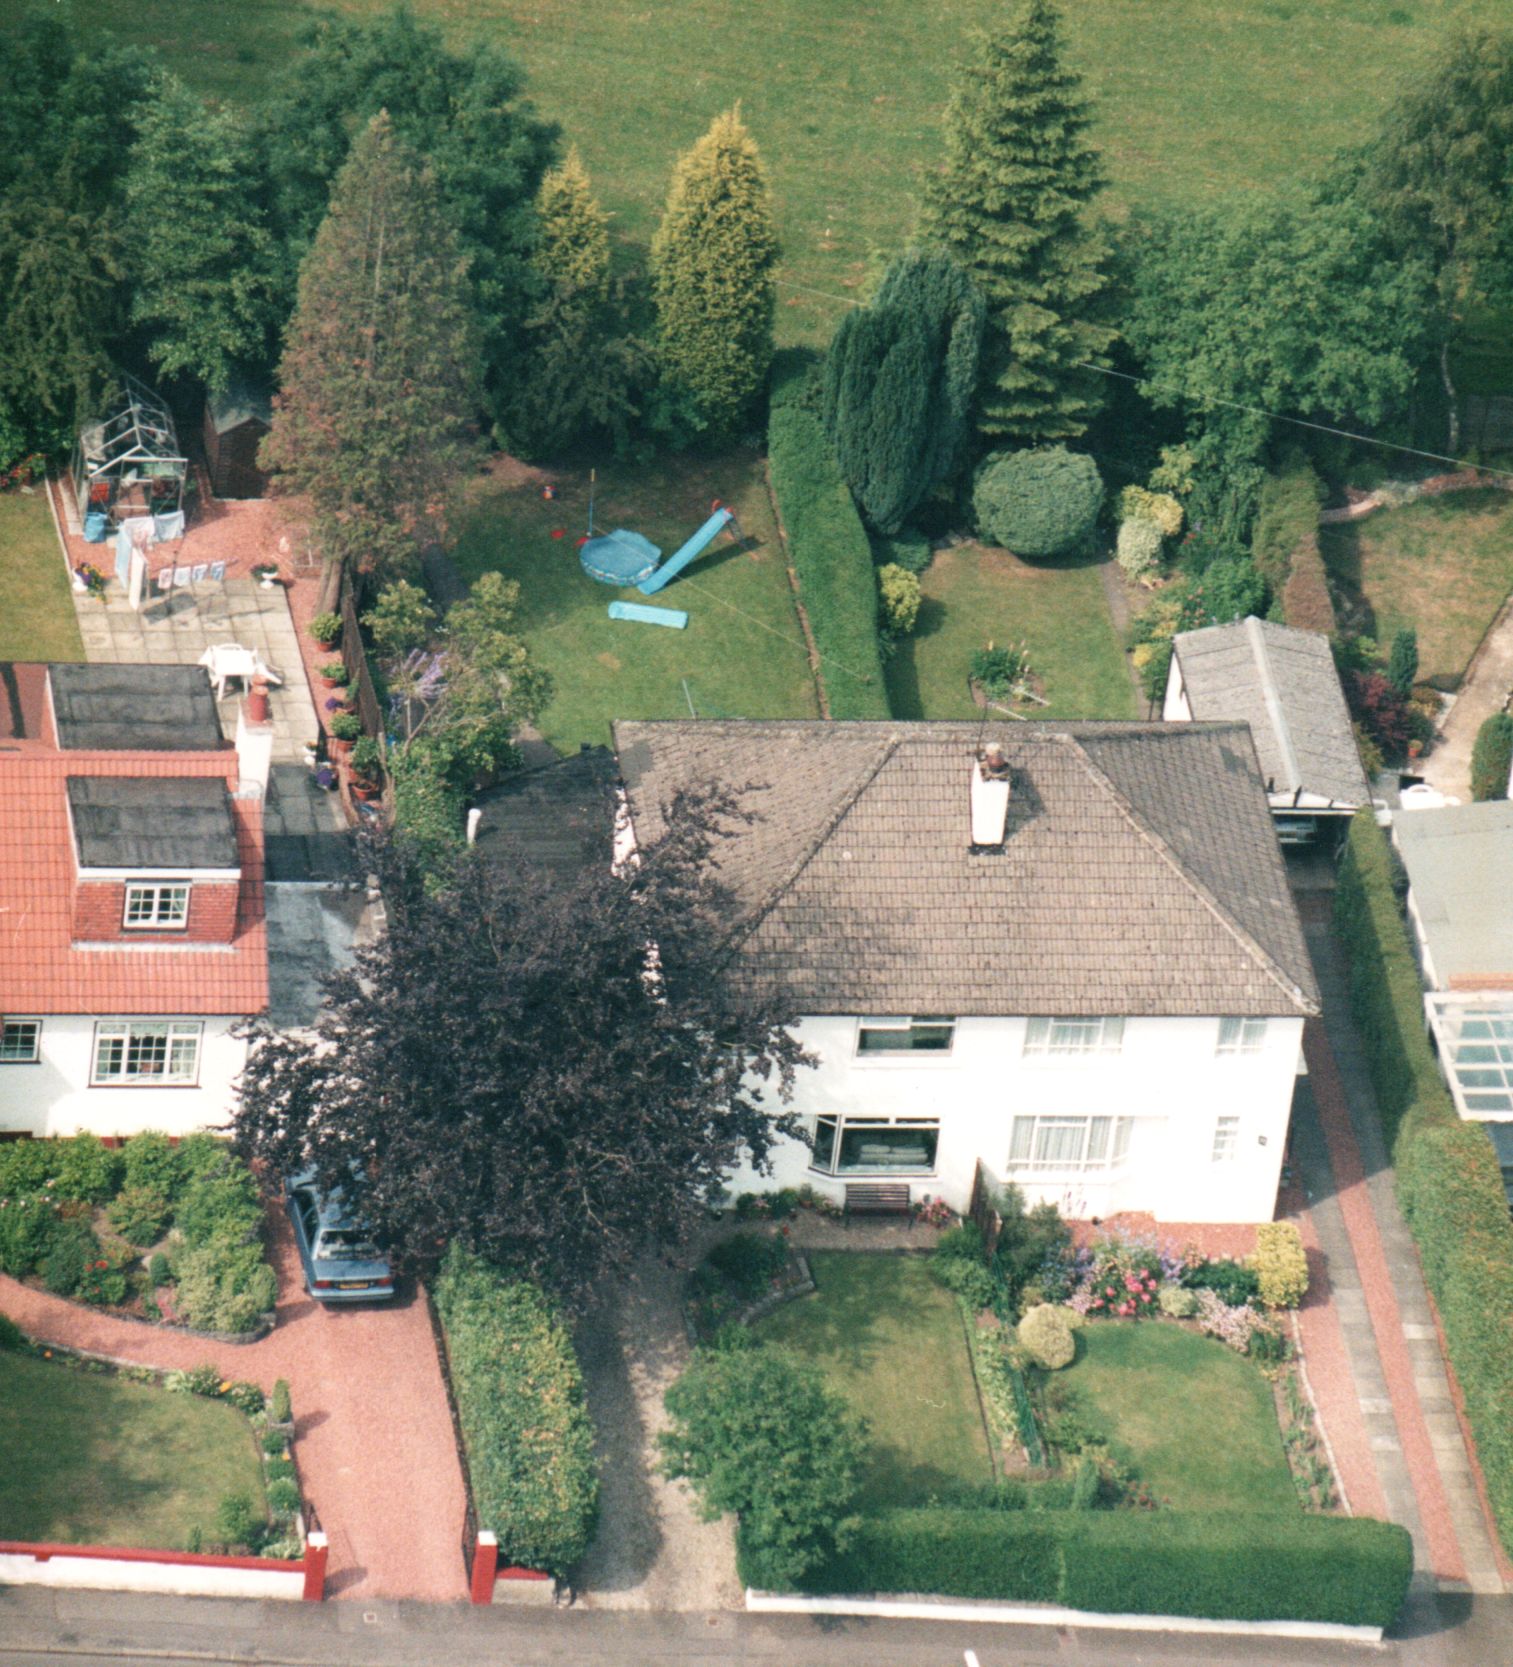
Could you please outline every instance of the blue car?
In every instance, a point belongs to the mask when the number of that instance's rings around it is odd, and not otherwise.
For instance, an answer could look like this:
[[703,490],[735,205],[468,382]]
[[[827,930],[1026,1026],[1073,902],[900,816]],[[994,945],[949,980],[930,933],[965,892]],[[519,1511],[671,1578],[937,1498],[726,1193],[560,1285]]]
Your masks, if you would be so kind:
[[308,1294],[326,1304],[390,1300],[395,1293],[391,1262],[371,1241],[369,1229],[347,1212],[340,1190],[325,1196],[318,1191],[312,1171],[285,1180],[286,1205],[304,1270]]

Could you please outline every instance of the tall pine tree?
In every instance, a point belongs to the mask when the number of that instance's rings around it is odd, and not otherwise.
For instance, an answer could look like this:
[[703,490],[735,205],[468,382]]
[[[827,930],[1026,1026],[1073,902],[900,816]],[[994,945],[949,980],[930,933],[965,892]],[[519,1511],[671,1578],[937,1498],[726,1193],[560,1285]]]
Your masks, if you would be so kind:
[[766,171],[737,106],[716,118],[706,133],[675,165],[664,215],[651,245],[651,269],[657,316],[659,357],[667,379],[693,399],[713,439],[729,438],[750,415],[770,369],[775,298],[773,274],[779,254]]
[[975,422],[985,441],[1034,444],[1074,438],[1083,432],[1102,401],[1098,376],[1078,367],[1103,355],[1116,334],[1103,320],[1107,287],[1105,241],[1087,213],[1104,182],[1100,157],[1084,137],[1091,121],[1078,76],[1064,66],[1056,12],[1048,0],[1020,0],[1003,24],[980,38],[976,60],[967,66],[951,100],[945,127],[945,165],[927,189],[926,216],[931,236],[949,249],[977,281],[989,305],[989,326]]
[[871,525],[884,534],[899,532],[912,512],[931,491],[954,476],[963,464],[977,382],[985,309],[980,292],[954,259],[938,251],[913,250],[890,265],[873,305],[845,316],[826,358],[824,415],[842,475]]
[[326,564],[321,606],[335,603],[342,568],[397,577],[414,561],[416,529],[439,512],[469,453],[465,429],[478,401],[478,345],[466,267],[429,168],[397,135],[381,112],[358,137],[333,189],[330,207],[301,270],[298,299],[280,368],[273,426],[262,447],[262,463],[279,474],[284,488],[308,495],[314,532]]
[[608,288],[610,261],[608,218],[593,194],[591,183],[576,146],[571,146],[562,165],[548,171],[543,178],[537,201],[540,243],[533,264],[549,283],[569,286],[587,297],[603,298]]
[[279,326],[277,267],[272,240],[263,222],[247,135],[240,120],[226,111],[207,109],[181,82],[162,75],[144,109],[125,178],[127,249],[133,276],[132,320],[148,328],[147,355],[167,375],[191,374],[216,391],[224,390],[238,366],[266,367],[271,336]]

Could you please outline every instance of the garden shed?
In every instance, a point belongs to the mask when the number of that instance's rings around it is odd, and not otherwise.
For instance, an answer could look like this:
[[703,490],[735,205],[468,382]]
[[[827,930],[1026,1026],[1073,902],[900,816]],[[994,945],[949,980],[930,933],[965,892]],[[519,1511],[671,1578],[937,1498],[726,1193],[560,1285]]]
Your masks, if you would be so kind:
[[183,498],[188,466],[166,407],[151,391],[133,378],[125,377],[105,418],[83,426],[74,449],[72,472],[76,501],[86,537],[98,542],[129,518],[148,516],[160,518],[159,538],[181,534]]
[[203,440],[212,490],[217,497],[228,499],[259,498],[265,493],[267,477],[257,464],[258,445],[271,426],[272,408],[270,390],[251,382],[234,382],[223,392],[209,395],[204,409]]

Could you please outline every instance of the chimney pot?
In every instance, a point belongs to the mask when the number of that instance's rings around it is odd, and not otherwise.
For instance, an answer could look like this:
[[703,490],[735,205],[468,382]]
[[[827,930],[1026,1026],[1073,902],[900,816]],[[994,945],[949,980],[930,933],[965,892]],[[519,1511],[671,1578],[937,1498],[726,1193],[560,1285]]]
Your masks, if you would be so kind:
[[271,722],[271,713],[267,681],[259,674],[253,678],[246,702],[245,718],[249,725],[263,725]]

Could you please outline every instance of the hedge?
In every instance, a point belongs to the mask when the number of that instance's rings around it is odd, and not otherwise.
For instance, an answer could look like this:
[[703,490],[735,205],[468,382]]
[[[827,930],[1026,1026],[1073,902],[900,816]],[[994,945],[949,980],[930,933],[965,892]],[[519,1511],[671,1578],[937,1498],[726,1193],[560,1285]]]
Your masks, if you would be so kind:
[[565,1576],[586,1551],[597,1521],[598,1485],[591,1424],[584,1403],[582,1376],[566,1325],[538,1287],[509,1277],[453,1244],[432,1292],[445,1337],[449,1368],[479,1527],[498,1535],[500,1562]]
[[1513,715],[1504,712],[1491,715],[1480,726],[1474,743],[1471,764],[1471,792],[1474,801],[1502,800],[1509,797],[1510,772],[1513,768]]
[[1353,822],[1336,892],[1336,925],[1351,961],[1352,1000],[1393,1151],[1398,1198],[1419,1253],[1427,1285],[1439,1308],[1449,1359],[1459,1381],[1500,1539],[1513,1554],[1513,1423],[1506,1414],[1513,1401],[1513,1229],[1498,1161],[1484,1130],[1458,1120],[1425,1035],[1420,982],[1404,924],[1396,909],[1388,842],[1369,811],[1361,811]]
[[804,379],[794,375],[775,380],[768,432],[769,470],[803,604],[818,655],[832,719],[887,719],[890,715],[877,636],[877,588],[870,542],[835,460],[819,414],[807,403]]
[[1308,539],[1315,539],[1324,491],[1316,473],[1306,459],[1299,459],[1267,477],[1260,490],[1252,542],[1252,559],[1273,592],[1281,593],[1292,571],[1294,554]]
[[[1402,1527],[1372,1520],[1287,1514],[1077,1511],[1030,1513],[936,1507],[883,1512],[865,1519],[849,1548],[804,1583],[808,1591],[842,1593],[923,1593],[1004,1601],[1059,1603],[1094,1612],[1184,1615],[1218,1619],[1291,1619],[1386,1627],[1401,1609],[1412,1570],[1412,1540]],[[741,1578],[760,1587],[762,1570],[743,1545],[739,1549]]]

